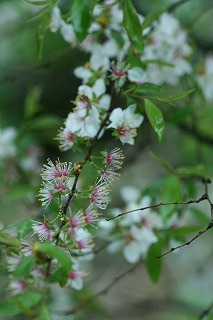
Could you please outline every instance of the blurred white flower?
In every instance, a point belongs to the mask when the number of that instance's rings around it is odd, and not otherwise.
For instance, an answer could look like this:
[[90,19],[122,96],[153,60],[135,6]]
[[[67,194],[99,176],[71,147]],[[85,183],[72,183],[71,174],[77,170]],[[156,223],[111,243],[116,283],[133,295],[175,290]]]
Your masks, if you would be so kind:
[[17,135],[17,133],[16,129],[12,127],[7,127],[9,128],[0,129],[0,160],[3,159],[11,157],[14,157],[17,153],[17,149],[15,143],[15,139]]
[[207,57],[204,62],[203,68],[197,75],[197,80],[198,84],[201,89],[206,100],[210,101],[213,100],[213,56],[207,56]]

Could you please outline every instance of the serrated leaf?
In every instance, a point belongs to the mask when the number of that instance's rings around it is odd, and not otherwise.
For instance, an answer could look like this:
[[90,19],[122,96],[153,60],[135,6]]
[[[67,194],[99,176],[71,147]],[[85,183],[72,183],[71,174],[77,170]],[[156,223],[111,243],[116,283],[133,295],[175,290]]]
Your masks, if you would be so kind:
[[165,9],[162,9],[152,12],[146,16],[141,26],[142,30],[146,29],[148,27],[155,21],[159,18],[159,16],[165,12]]
[[89,0],[74,0],[73,4],[71,8],[71,17],[74,30],[79,41],[83,41],[86,36],[87,36],[89,27],[90,27],[91,21],[92,10],[94,3],[92,0],[88,1]]
[[36,260],[34,256],[26,256],[25,258],[24,256],[16,268],[13,273],[14,276],[19,278],[23,278],[27,275],[28,275],[31,270],[32,270],[35,265]]
[[125,0],[124,3],[124,12],[123,25],[129,36],[130,40],[136,49],[139,53],[142,53],[144,48],[142,37],[142,32],[140,22],[136,11],[131,1],[129,0]]
[[4,233],[0,232],[0,243],[3,244],[10,246],[14,246],[17,247],[21,245],[20,241],[19,240],[12,237]]
[[149,100],[147,99],[144,100],[145,104],[145,110],[148,118],[153,128],[157,135],[158,141],[161,143],[163,139],[164,133],[164,120],[162,112]]
[[160,256],[162,252],[162,242],[161,240],[157,240],[159,241],[151,245],[148,251],[146,262],[146,267],[149,275],[153,283],[156,283],[158,280],[160,275],[161,265],[161,259],[157,259],[156,257]]
[[18,236],[19,238],[23,238],[32,231],[32,221],[30,220],[24,220],[20,222],[17,228]]

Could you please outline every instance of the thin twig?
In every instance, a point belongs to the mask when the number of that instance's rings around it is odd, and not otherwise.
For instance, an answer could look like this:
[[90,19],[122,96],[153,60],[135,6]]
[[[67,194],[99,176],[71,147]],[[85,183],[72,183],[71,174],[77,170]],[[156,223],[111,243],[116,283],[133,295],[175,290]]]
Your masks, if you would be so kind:
[[203,234],[213,227],[213,223],[212,222],[207,226],[208,227],[198,233],[196,236],[189,241],[183,244],[176,247],[172,248],[168,251],[161,255],[156,257],[157,258],[161,258],[180,248],[182,248],[182,247],[190,245],[192,242],[198,238]]
[[[71,192],[69,195],[67,200],[65,204],[62,209],[62,213],[64,216],[68,213],[67,212],[69,205],[77,190],[77,186],[78,180],[83,168],[90,159],[96,142],[98,139],[101,133],[109,118],[111,112],[114,106],[113,107],[115,91],[113,86],[112,85],[111,94],[111,103],[106,115],[101,124],[100,127],[95,136],[91,141],[90,146],[86,155],[84,159],[80,164],[80,169],[76,170],[75,177]],[[61,224],[55,237],[55,242],[57,246],[60,238],[60,233],[66,223],[66,222],[65,218],[61,223]],[[51,262],[52,260],[50,257],[47,264],[47,277],[49,277],[50,273]]]
[[198,203],[202,201],[207,200],[207,197],[205,193],[203,196],[196,200],[190,200],[186,202],[174,202],[162,203],[155,204],[148,206],[127,211],[117,215],[117,216],[106,219],[106,221],[114,220],[115,219],[125,215],[131,213],[138,211],[141,211],[158,207],[162,206],[173,205],[188,205]]
[[118,283],[126,276],[130,274],[138,268],[141,264],[141,263],[133,265],[130,269],[129,269],[113,279],[108,285],[97,293],[86,299],[83,302],[80,306],[77,306],[77,307],[70,310],[64,311],[65,312],[52,311],[52,313],[55,313],[61,316],[69,315],[73,315],[79,312],[87,306],[92,302],[98,297],[102,295],[107,295],[112,288]]

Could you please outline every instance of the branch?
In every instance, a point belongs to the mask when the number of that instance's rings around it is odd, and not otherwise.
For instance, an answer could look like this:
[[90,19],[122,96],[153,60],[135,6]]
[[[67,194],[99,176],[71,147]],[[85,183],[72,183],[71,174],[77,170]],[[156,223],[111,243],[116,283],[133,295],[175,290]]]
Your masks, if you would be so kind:
[[172,248],[168,251],[161,255],[156,257],[157,258],[161,258],[176,250],[185,246],[187,246],[191,244],[192,242],[198,238],[203,234],[213,227],[213,222],[210,222],[208,226],[203,230],[199,232],[196,236],[189,241],[183,244],[176,247]]
[[198,203],[202,201],[207,200],[207,196],[205,193],[203,196],[196,200],[190,200],[186,202],[174,202],[162,203],[155,204],[148,206],[132,210],[121,213],[114,217],[106,219],[106,221],[114,220],[115,219],[127,214],[132,213],[137,211],[141,211],[158,207],[162,206],[173,205],[188,205]]
[[54,311],[52,311],[60,316],[73,315],[79,312],[87,306],[92,302],[98,297],[102,295],[107,295],[112,288],[122,280],[125,276],[130,274],[138,268],[141,264],[141,263],[134,265],[129,269],[113,279],[105,288],[99,291],[99,292],[84,300],[81,305],[74,308],[73,309],[62,312]]
[[[79,164],[80,168],[76,170],[75,177],[71,192],[67,199],[66,203],[62,209],[62,214],[66,216],[69,205],[77,190],[77,186],[78,180],[83,168],[90,159],[95,145],[99,137],[101,132],[106,124],[109,118],[110,114],[113,109],[114,98],[115,92],[114,88],[112,85],[111,92],[111,103],[106,115],[101,124],[100,127],[95,136],[91,141],[90,146],[86,155],[83,161]],[[57,246],[60,238],[60,233],[66,223],[66,220],[62,220],[61,224],[55,237],[55,243]],[[49,258],[47,264],[47,270],[46,274],[48,278],[50,274],[50,269],[52,260],[53,259]]]

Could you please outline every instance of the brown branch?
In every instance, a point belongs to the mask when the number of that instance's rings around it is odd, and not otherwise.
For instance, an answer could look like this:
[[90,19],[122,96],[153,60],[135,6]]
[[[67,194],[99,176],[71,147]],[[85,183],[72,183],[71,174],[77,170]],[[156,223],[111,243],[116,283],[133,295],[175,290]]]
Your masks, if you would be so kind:
[[95,144],[99,137],[101,132],[106,124],[109,118],[111,112],[113,108],[114,98],[115,93],[114,88],[112,88],[111,99],[111,103],[106,115],[100,126],[100,127],[95,136],[91,141],[90,146],[86,155],[83,161],[80,165],[80,170],[76,173],[75,178],[71,192],[69,196],[65,205],[62,210],[63,215],[66,215],[68,207],[77,189],[77,183],[82,170],[88,161],[90,160]]
[[72,315],[76,314],[79,312],[91,303],[98,297],[102,295],[107,295],[112,288],[118,283],[126,276],[130,274],[136,270],[141,264],[140,262],[139,264],[132,265],[132,267],[113,279],[107,286],[95,294],[88,298],[83,301],[81,305],[69,310],[63,312],[53,311],[52,312],[57,314],[61,316]]
[[115,219],[127,214],[132,213],[137,211],[141,211],[158,207],[162,206],[173,205],[188,205],[198,203],[202,201],[207,200],[207,196],[205,193],[203,196],[196,200],[190,200],[186,202],[174,202],[162,203],[155,204],[148,206],[132,210],[121,213],[114,217],[106,219],[106,221],[114,220]]
[[180,248],[182,248],[182,247],[190,245],[192,242],[198,238],[203,234],[213,227],[213,222],[209,222],[211,223],[207,226],[208,227],[198,233],[196,236],[189,241],[176,247],[172,248],[168,251],[161,255],[156,257],[157,258],[161,258]]
[[180,248],[184,247],[189,245],[203,234],[207,232],[207,231],[213,227],[213,204],[209,196],[208,188],[208,184],[211,183],[210,179],[203,179],[202,182],[204,183],[205,187],[205,191],[204,195],[197,201],[199,202],[203,200],[207,200],[210,206],[211,218],[209,225],[203,230],[201,231],[194,237],[189,241],[184,243],[184,244],[178,246],[170,249],[170,250],[161,255],[155,258],[161,258]]
[[[111,92],[111,103],[106,115],[101,124],[100,127],[95,136],[91,141],[90,146],[86,155],[83,161],[79,164],[80,168],[76,170],[75,177],[71,192],[65,204],[62,209],[62,215],[66,216],[69,205],[77,190],[77,186],[78,180],[83,168],[90,159],[94,148],[95,144],[99,137],[101,132],[106,124],[109,118],[110,114],[113,109],[114,98],[115,92],[114,88],[112,85]],[[55,242],[57,246],[60,238],[60,233],[66,223],[66,222],[65,218],[61,223],[61,224],[55,236]],[[47,278],[49,278],[52,259],[50,258],[49,257],[47,264]]]

